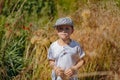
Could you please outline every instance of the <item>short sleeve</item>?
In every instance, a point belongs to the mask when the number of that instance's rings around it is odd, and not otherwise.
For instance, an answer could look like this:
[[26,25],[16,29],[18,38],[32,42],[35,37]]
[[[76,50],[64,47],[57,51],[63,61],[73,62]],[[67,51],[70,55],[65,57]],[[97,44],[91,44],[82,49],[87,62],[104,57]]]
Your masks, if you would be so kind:
[[48,55],[47,56],[48,60],[51,60],[49,59],[54,60],[52,47],[51,45],[50,48],[48,50]]
[[85,53],[79,45],[78,52],[79,56],[80,54],[80,58],[83,58],[85,55]]

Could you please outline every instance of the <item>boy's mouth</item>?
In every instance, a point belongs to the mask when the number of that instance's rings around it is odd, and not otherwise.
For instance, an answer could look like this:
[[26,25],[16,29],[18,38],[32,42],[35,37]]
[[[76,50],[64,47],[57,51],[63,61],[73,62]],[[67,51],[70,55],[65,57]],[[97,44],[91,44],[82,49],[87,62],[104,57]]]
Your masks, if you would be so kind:
[[67,36],[69,34],[65,33],[60,34],[63,35]]

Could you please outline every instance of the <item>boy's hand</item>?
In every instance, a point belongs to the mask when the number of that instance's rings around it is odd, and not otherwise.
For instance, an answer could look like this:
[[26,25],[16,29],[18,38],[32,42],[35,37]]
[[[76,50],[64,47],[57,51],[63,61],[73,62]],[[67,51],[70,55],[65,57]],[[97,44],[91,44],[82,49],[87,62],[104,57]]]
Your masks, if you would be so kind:
[[68,76],[68,78],[72,76],[74,74],[75,70],[72,68],[68,68],[70,69],[65,70],[64,74],[65,74],[67,78]]
[[64,70],[59,67],[54,66],[54,70],[56,74],[57,75],[62,77],[63,75],[64,77]]

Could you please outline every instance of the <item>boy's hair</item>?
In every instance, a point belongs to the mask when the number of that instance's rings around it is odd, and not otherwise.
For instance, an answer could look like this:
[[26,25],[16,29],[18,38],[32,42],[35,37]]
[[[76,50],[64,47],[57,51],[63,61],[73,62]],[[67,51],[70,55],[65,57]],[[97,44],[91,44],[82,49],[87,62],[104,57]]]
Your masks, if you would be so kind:
[[67,17],[65,17],[57,19],[56,24],[55,22],[54,28],[64,25],[68,25],[72,27],[73,29],[73,22],[71,18]]

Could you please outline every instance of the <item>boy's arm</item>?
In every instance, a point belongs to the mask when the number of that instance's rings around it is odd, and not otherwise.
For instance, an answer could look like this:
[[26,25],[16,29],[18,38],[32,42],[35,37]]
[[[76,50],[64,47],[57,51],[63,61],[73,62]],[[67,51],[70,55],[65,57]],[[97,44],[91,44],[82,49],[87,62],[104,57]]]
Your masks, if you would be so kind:
[[72,69],[76,71],[77,70],[85,63],[84,59],[82,58],[83,59],[79,59],[77,63],[75,64],[77,65],[72,66]]
[[49,60],[49,61],[50,66],[53,70],[55,66],[55,61],[53,60]]

